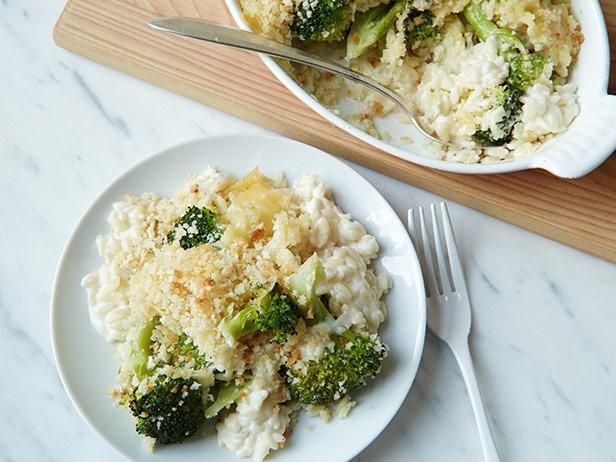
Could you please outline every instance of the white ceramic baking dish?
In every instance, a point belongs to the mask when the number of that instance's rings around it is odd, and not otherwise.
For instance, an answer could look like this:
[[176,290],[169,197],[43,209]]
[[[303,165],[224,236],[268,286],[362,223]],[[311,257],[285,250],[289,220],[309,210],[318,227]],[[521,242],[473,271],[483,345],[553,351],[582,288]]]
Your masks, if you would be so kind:
[[[581,113],[567,130],[545,144],[533,155],[527,158],[494,164],[462,164],[432,159],[420,153],[425,150],[418,141],[406,147],[397,146],[378,139],[355,127],[320,103],[293,80],[273,59],[266,56],[261,57],[266,65],[281,82],[302,101],[329,121],[358,138],[386,152],[420,165],[450,172],[473,174],[504,173],[536,168],[544,169],[560,177],[575,178],[585,175],[603,163],[616,149],[616,97],[607,93],[610,65],[610,49],[604,17],[598,0],[572,0],[573,10],[580,23],[585,39],[571,76],[571,81],[577,85]],[[246,30],[251,30],[242,14],[239,0],[224,0],[238,26]],[[402,124],[391,117],[383,128],[393,132],[411,128]]]

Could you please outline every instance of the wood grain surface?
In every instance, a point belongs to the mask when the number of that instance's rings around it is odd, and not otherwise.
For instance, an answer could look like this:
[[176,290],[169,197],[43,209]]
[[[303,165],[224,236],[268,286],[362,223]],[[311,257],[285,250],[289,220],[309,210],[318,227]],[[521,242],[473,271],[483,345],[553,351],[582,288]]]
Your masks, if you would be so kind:
[[[313,145],[483,212],[605,259],[616,262],[616,156],[612,156],[604,165],[586,177],[576,180],[562,180],[542,171],[526,171],[512,174],[473,176],[445,173],[418,166],[385,153],[354,138],[331,124],[307,107],[278,82],[256,55],[223,47],[190,40],[152,31],[146,24],[152,17],[166,15],[200,17],[227,24],[233,23],[222,0],[69,0],[54,30],[54,39],[59,46],[152,83],[273,130],[287,136]],[[616,0],[603,0],[603,5],[611,38],[616,38]],[[613,52],[611,91],[616,87],[616,67]]]

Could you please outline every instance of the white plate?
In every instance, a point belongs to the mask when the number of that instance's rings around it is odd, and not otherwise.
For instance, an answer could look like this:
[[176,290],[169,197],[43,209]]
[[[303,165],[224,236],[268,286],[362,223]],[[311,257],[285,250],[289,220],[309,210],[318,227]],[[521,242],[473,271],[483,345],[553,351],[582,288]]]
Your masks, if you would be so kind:
[[81,278],[102,264],[95,247],[96,236],[107,232],[106,218],[113,204],[126,193],[154,192],[165,195],[173,195],[190,175],[201,172],[210,165],[240,177],[259,165],[268,176],[283,171],[291,181],[304,173],[314,174],[331,187],[337,203],[375,235],[381,247],[378,267],[387,271],[393,279],[393,288],[387,298],[389,318],[382,327],[382,335],[392,350],[379,378],[355,396],[359,403],[347,420],[333,420],[330,424],[302,415],[286,447],[271,458],[280,461],[341,461],[351,459],[373,441],[392,419],[404,400],[416,375],[423,347],[425,328],[425,300],[422,276],[414,249],[402,223],[383,197],[362,177],[340,161],[312,147],[279,137],[237,135],[207,138],[180,145],[153,156],[131,169],[110,185],[88,209],[70,238],[59,263],[51,303],[51,325],[53,349],[58,369],[67,392],[80,414],[96,432],[126,458],[139,461],[166,460],[196,461],[213,460],[220,462],[239,460],[234,454],[218,446],[215,434],[179,445],[164,447],[151,454],[145,448],[140,436],[135,433],[133,419],[125,409],[115,407],[106,392],[114,385],[117,366],[111,345],[105,342],[90,325],[85,291],[80,287]]
[[[392,134],[392,141],[387,142],[376,138],[352,125],[320,102],[303,88],[272,58],[262,55],[263,61],[273,74],[297,97],[323,117],[352,135],[390,154],[420,165],[451,172],[475,174],[503,173],[536,168],[545,169],[558,176],[569,178],[575,178],[585,175],[605,161],[616,149],[616,132],[613,128],[616,118],[616,96],[607,94],[610,71],[610,52],[607,30],[599,0],[571,0],[573,12],[580,23],[585,39],[571,74],[571,81],[577,85],[581,113],[567,130],[542,146],[534,155],[518,160],[489,164],[464,164],[433,159],[428,149],[424,146],[423,137],[407,123],[399,121],[404,119],[397,113],[378,122],[379,130]],[[225,0],[234,20],[241,29],[252,30],[242,15],[240,0]],[[341,114],[348,112],[348,106],[357,105],[347,98],[335,107]],[[404,144],[393,142],[400,135],[410,135],[416,142]]]

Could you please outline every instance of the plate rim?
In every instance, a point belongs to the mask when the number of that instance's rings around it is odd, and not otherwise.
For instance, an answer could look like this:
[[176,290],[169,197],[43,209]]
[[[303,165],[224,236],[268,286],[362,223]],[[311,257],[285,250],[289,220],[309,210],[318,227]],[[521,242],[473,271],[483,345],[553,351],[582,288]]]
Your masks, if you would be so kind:
[[60,302],[59,287],[60,276],[66,269],[69,249],[77,238],[81,229],[92,211],[114,187],[124,179],[147,164],[172,152],[189,146],[220,140],[241,138],[248,139],[265,140],[281,143],[289,143],[304,149],[307,147],[345,167],[352,174],[362,180],[383,200],[389,211],[396,219],[396,225],[401,227],[412,250],[412,265],[420,277],[414,281],[417,285],[418,307],[419,316],[418,323],[418,334],[414,345],[415,354],[412,358],[405,385],[406,392],[400,396],[383,426],[375,431],[372,437],[363,442],[354,457],[363,451],[379,437],[392,422],[407,398],[416,379],[423,353],[427,323],[426,297],[423,274],[415,247],[402,221],[389,202],[364,176],[336,157],[314,146],[281,136],[265,134],[250,134],[235,132],[225,134],[213,135],[195,138],[169,146],[141,159],[113,178],[86,207],[73,227],[64,245],[54,273],[50,298],[49,326],[51,347],[55,366],[64,390],[75,410],[88,427],[117,454],[129,461],[133,459],[99,430],[98,426],[87,414],[76,397],[58,351],[60,342],[56,325],[59,321],[58,314]]

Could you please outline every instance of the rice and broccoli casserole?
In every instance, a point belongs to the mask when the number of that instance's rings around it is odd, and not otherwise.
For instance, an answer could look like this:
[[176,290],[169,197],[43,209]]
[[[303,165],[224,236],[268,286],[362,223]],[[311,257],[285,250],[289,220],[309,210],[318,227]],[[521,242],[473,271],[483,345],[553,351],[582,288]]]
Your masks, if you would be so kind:
[[288,185],[283,175],[271,180],[256,169],[238,181],[229,175],[210,168],[191,178],[173,198],[147,193],[139,197],[129,195],[115,204],[108,218],[109,233],[97,239],[98,251],[105,261],[100,268],[84,277],[82,284],[87,292],[91,321],[100,335],[115,345],[119,369],[111,396],[134,416],[137,430],[150,446],[178,443],[215,427],[219,443],[241,457],[263,460],[269,452],[283,447],[301,410],[328,419],[332,413],[343,419],[355,404],[350,395],[378,374],[388,350],[377,332],[387,313],[383,297],[392,284],[387,273],[376,274],[371,265],[380,250],[375,238],[336,205],[328,188],[313,176],[305,175]]
[[[269,37],[346,63],[351,68],[387,86],[401,95],[412,109],[422,126],[438,138],[457,145],[449,148],[433,143],[424,150],[427,155],[443,160],[466,163],[499,162],[528,156],[555,135],[565,131],[579,113],[576,85],[567,82],[584,38],[568,0],[240,0],[245,18],[254,30]],[[374,121],[392,114],[397,108],[392,102],[357,84],[345,82],[342,78],[301,65],[282,64],[299,83],[325,105],[337,111],[340,100],[347,99],[358,102],[354,111],[342,115],[364,130],[393,144],[406,145],[416,142],[405,135],[394,141],[391,134],[379,132]],[[397,116],[398,121],[408,123],[405,117]]]

